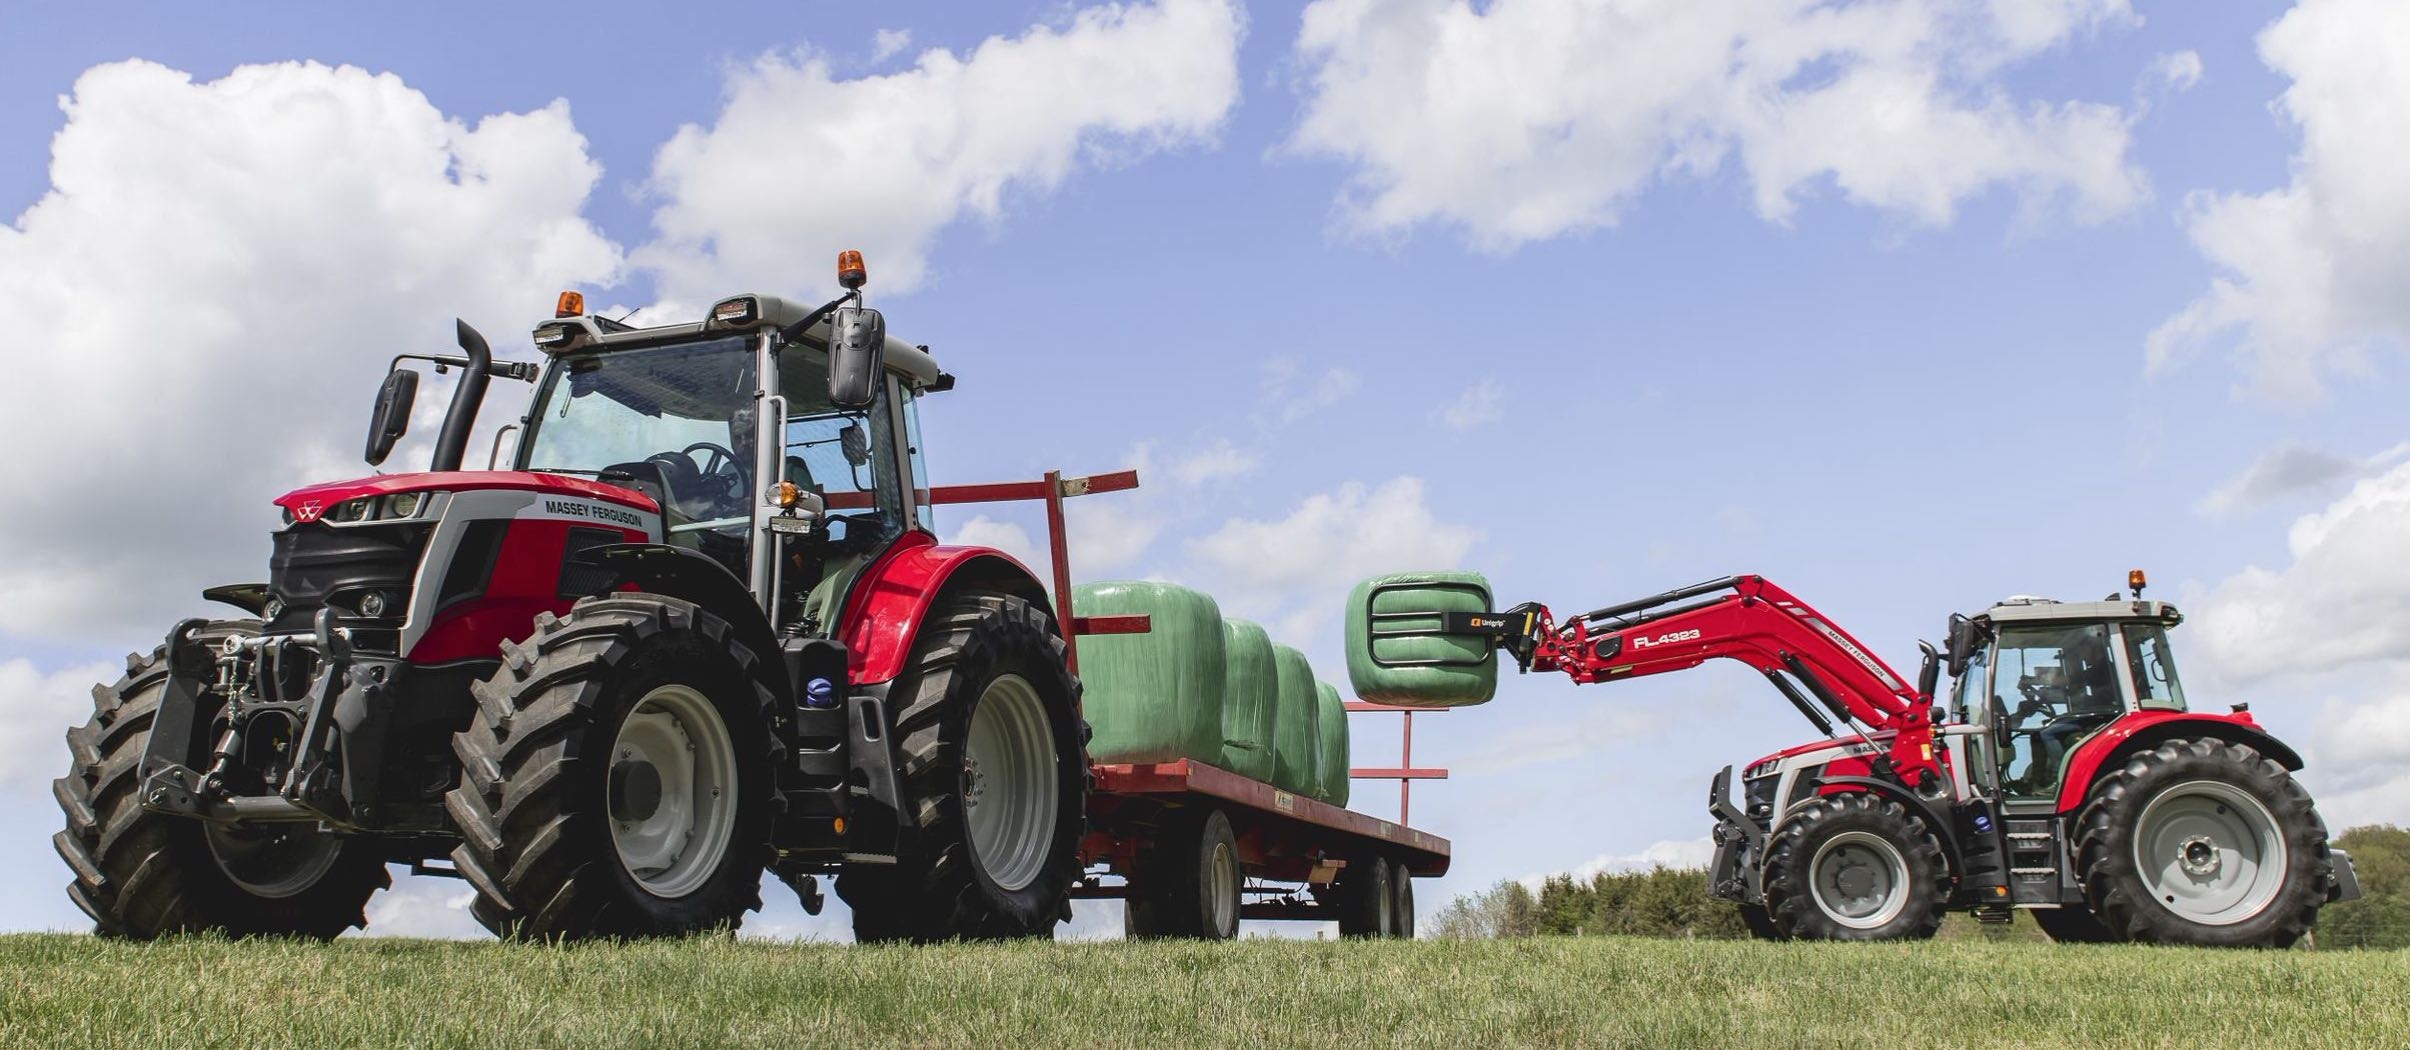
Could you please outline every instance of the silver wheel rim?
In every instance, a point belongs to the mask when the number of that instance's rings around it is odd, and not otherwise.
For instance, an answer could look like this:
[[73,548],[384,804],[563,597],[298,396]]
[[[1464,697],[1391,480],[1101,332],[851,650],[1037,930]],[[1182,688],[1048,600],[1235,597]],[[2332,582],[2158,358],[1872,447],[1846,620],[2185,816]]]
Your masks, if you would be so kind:
[[2145,888],[2159,904],[2183,919],[2207,925],[2229,925],[2250,919],[2265,910],[2281,891],[2290,854],[2273,815],[2260,801],[2236,785],[2217,781],[2194,781],[2174,785],[2155,795],[2137,820],[2134,844],[2136,869]]
[[618,728],[609,758],[606,813],[614,850],[624,870],[645,891],[661,898],[683,897],[700,888],[718,869],[732,840],[738,788],[733,738],[712,702],[689,686],[673,684],[658,687],[641,699]]
[[275,899],[294,896],[315,886],[337,862],[344,843],[307,825],[278,825],[244,828],[208,823],[203,835],[223,874],[253,896]]
[[1058,797],[1057,760],[1046,713],[1034,686],[1018,675],[1003,675],[990,683],[973,708],[963,767],[963,807],[973,856],[989,879],[1004,891],[1020,890],[1040,875],[1051,850]]
[[1896,919],[1906,906],[1909,882],[1905,859],[1895,844],[1881,836],[1865,831],[1845,831],[1827,840],[1815,853],[1810,866],[1812,893],[1819,909],[1836,923],[1854,929],[1876,929]]
[[1240,893],[1236,860],[1231,846],[1224,842],[1216,842],[1209,860],[1209,912],[1212,933],[1217,938],[1226,936],[1235,930],[1237,919],[1236,910]]

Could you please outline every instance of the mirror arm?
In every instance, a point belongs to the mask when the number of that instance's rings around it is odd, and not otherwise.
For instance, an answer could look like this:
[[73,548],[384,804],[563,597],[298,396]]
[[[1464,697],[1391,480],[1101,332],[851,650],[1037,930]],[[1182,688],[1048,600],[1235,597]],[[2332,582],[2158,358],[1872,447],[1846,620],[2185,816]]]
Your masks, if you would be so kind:
[[809,312],[800,320],[777,331],[780,343],[797,343],[810,327],[826,318],[836,308],[859,299],[860,291],[850,291],[845,294],[824,304]]

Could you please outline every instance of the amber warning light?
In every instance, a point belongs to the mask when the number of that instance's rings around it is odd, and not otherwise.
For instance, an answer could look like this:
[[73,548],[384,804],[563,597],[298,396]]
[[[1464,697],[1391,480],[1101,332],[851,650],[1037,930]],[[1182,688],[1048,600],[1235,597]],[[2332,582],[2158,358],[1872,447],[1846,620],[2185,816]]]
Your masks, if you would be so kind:
[[556,305],[556,318],[568,318],[582,316],[585,312],[585,303],[581,292],[571,290],[561,292]]
[[2129,571],[2128,585],[2132,592],[2135,599],[2139,600],[2141,595],[2147,584],[2147,580],[2144,570],[2137,568]]
[[867,275],[866,267],[861,252],[857,250],[844,250],[839,253],[837,266],[839,285],[849,290],[858,290],[866,283]]

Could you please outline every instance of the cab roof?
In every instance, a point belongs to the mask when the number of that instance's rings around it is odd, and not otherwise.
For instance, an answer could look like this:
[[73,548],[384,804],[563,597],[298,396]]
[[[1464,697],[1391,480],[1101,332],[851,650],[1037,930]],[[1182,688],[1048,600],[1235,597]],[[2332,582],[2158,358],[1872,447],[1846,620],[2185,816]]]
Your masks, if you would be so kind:
[[2003,600],[1978,617],[1996,625],[2061,622],[2142,621],[2172,626],[2182,621],[2181,613],[2172,604],[2155,600],[2107,600],[2084,602],[2061,602],[2044,598],[2021,596]]
[[[684,341],[702,336],[752,332],[765,327],[783,327],[802,319],[810,309],[775,296],[749,294],[722,298],[721,304],[737,299],[753,299],[757,306],[749,321],[732,323],[718,320],[708,312],[702,321],[635,328],[594,314],[548,320],[533,329],[538,347],[549,355],[595,350],[629,349]],[[889,334],[882,352],[887,371],[917,389],[943,389],[950,383],[926,347],[907,343]],[[807,346],[825,349],[830,335],[830,323],[824,318],[807,328],[799,340]],[[546,345],[545,336],[565,329],[568,340]]]

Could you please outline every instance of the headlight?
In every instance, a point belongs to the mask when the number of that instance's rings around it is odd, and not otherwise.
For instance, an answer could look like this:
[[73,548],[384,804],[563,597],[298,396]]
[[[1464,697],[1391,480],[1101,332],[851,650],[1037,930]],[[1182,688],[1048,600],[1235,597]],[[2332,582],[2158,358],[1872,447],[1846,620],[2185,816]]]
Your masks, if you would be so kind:
[[413,492],[405,492],[386,497],[386,517],[395,518],[408,518],[414,515],[423,502],[421,493]]

